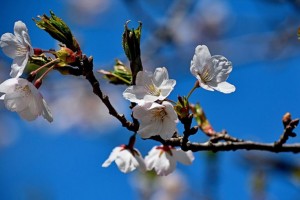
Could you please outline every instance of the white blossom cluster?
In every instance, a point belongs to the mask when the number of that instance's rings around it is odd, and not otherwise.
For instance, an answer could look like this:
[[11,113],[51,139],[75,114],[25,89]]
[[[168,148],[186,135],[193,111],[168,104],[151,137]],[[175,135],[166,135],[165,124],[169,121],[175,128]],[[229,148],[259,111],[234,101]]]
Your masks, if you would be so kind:
[[[173,106],[173,101],[167,99],[176,84],[175,80],[169,78],[167,68],[163,67],[155,69],[154,73],[146,71],[139,71],[136,76],[135,85],[129,86],[123,93],[123,97],[133,103],[132,116],[139,121],[139,128],[137,132],[142,138],[146,139],[155,136],[159,136],[164,140],[170,139],[177,131],[178,116]],[[26,79],[20,78],[27,65],[30,58],[34,53],[28,33],[26,25],[20,21],[16,21],[14,28],[14,34],[10,33],[3,34],[0,41],[0,45],[4,53],[13,60],[10,74],[11,78],[0,84],[0,98],[4,103],[8,110],[17,112],[24,119],[30,121],[35,119],[41,115],[51,123],[53,118],[48,106],[42,95],[38,90],[39,85],[34,85]],[[129,145],[124,145],[114,148],[108,159],[101,165],[106,168],[114,161],[122,172],[126,173],[134,170],[137,168],[142,171],[153,170],[159,175],[167,175],[175,170],[177,161],[187,165],[191,164],[194,159],[194,157],[191,151],[184,151],[168,145],[154,146],[144,159],[139,151],[134,148],[134,142]],[[198,45],[195,50],[195,54],[191,62],[190,71],[197,79],[197,84],[194,88],[199,87],[212,91],[216,90],[225,93],[230,93],[235,91],[235,87],[226,81],[232,69],[232,64],[224,56],[216,55],[212,57],[206,45]]]
[[3,100],[5,105],[8,110],[16,112],[24,119],[30,121],[35,119],[41,115],[50,122],[52,122],[53,118],[49,108],[46,102],[41,94],[38,90],[32,83],[25,79],[20,78],[28,62],[29,57],[33,55],[33,50],[28,33],[28,29],[24,23],[20,21],[16,21],[14,27],[14,34],[10,33],[6,33],[1,36],[0,45],[4,53],[9,57],[13,59],[13,63],[11,66],[11,70],[10,74],[11,78],[7,80],[0,84],[0,100]]
[[[159,135],[164,140],[171,138],[177,130],[176,125],[178,118],[173,106],[167,98],[174,88],[176,81],[169,78],[167,69],[165,67],[157,69],[152,73],[145,71],[138,72],[136,79],[136,85],[130,86],[123,92],[124,98],[132,102],[138,104],[132,109],[133,115],[140,123],[138,134],[144,139]],[[120,170],[125,173],[130,172],[137,168],[142,171],[149,170],[155,170],[158,175],[167,175],[175,170],[177,161],[187,165],[191,164],[194,159],[194,157],[191,151],[183,151],[167,145],[153,147],[144,160],[138,150],[124,145],[120,147],[116,147],[102,166],[106,167],[115,161]],[[191,62],[190,71],[198,80],[199,86],[210,91],[216,90],[225,93],[230,93],[235,91],[235,87],[226,81],[232,69],[232,65],[225,57],[217,55],[211,56],[207,46],[203,45],[198,45],[195,50],[195,54]]]

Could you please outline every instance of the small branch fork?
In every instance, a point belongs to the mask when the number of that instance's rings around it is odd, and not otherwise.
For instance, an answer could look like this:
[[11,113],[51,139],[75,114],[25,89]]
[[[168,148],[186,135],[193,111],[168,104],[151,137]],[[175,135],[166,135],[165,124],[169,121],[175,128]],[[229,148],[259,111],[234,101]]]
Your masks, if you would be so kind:
[[[201,151],[210,151],[214,152],[225,151],[248,150],[254,150],[274,152],[276,153],[283,152],[300,153],[300,143],[286,144],[289,137],[295,137],[296,135],[293,131],[299,123],[299,119],[292,119],[290,112],[284,115],[282,120],[284,127],[284,131],[278,140],[273,143],[260,143],[251,141],[247,141],[230,136],[225,130],[212,134],[207,142],[201,143],[188,141],[190,136],[197,133],[198,129],[198,126],[191,127],[193,117],[192,113],[184,118],[179,119],[184,126],[183,136],[181,136],[176,132],[172,138],[164,140],[159,136],[153,136],[148,138],[157,141],[165,145],[170,145],[176,147],[181,147],[182,150],[186,151],[190,150],[194,152]],[[108,96],[102,93],[100,88],[100,84],[94,75],[93,70],[93,58],[84,56],[82,60],[77,68],[73,68],[67,69],[69,74],[77,76],[82,75],[88,80],[93,89],[93,93],[99,97],[109,111],[109,114],[119,120],[122,126],[135,133],[138,131],[139,125],[138,121],[133,118],[133,122],[128,121],[124,115],[118,113],[111,103]]]

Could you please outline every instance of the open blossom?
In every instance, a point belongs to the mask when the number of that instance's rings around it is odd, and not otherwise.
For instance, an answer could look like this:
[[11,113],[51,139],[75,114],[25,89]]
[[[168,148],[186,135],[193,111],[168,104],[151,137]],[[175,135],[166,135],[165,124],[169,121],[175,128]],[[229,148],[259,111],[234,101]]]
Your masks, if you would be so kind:
[[0,100],[3,100],[5,105],[8,110],[16,112],[25,120],[31,121],[35,119],[41,115],[47,120],[51,123],[53,120],[52,115],[47,104],[35,86],[30,82],[25,79],[19,78],[12,78],[7,80],[0,84],[0,93],[4,93],[0,96]]
[[162,139],[166,139],[171,138],[176,131],[176,124],[178,120],[177,114],[174,110],[174,108],[171,103],[165,101],[161,104],[160,104],[153,102],[154,103],[149,102],[137,105],[132,109],[134,118],[138,119],[140,122],[140,126],[138,132],[141,136],[143,138],[148,138],[152,136],[159,135]]
[[27,64],[29,57],[29,56],[33,54],[33,51],[28,33],[28,30],[26,26],[23,22],[19,21],[16,21],[14,27],[14,34],[10,33],[6,33],[1,36],[0,45],[4,53],[9,57],[13,59],[13,63],[11,66],[12,70],[11,68],[10,76],[13,77],[20,77],[22,74]]
[[154,169],[158,175],[162,175],[164,176],[169,174],[175,170],[177,161],[183,163],[181,164],[190,165],[194,159],[193,153],[190,151],[186,151],[186,152],[180,149],[177,149],[173,147],[169,146],[154,146],[145,158],[145,162],[146,164],[147,170],[151,170]]
[[121,145],[123,146],[116,147],[114,148],[109,157],[102,165],[102,167],[108,167],[114,160],[118,167],[123,173],[127,173],[132,171],[136,169],[137,168],[142,172],[146,171],[146,167],[143,159],[140,152],[136,149],[134,148],[130,149],[125,145]]
[[227,82],[226,81],[229,75],[232,70],[232,66],[231,62],[227,60],[224,56],[218,55],[211,56],[211,55],[206,45],[198,45],[195,50],[195,54],[192,59],[191,64],[190,70],[193,75],[197,78],[201,87],[207,90],[211,91],[216,90],[225,93],[230,93],[235,91],[235,87]]
[[136,77],[136,85],[130,86],[126,89],[123,93],[124,98],[129,100],[129,101],[137,103],[140,103],[144,101],[149,102],[153,102],[157,100],[163,100],[170,94],[174,87],[176,83],[176,81],[172,79],[169,79],[168,73],[167,69],[165,67],[161,68],[156,68],[156,69],[153,75],[152,73],[145,71],[139,71]]

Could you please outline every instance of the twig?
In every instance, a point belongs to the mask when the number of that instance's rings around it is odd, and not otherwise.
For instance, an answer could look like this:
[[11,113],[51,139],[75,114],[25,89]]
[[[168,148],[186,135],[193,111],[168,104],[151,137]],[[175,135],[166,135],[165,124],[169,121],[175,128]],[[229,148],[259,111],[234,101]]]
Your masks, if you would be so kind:
[[284,131],[281,136],[279,140],[274,143],[275,146],[281,146],[286,143],[290,136],[291,137],[295,137],[296,135],[293,131],[299,123],[299,119],[296,119],[292,120],[291,115],[290,113],[286,113],[283,117],[282,121],[284,126]]
[[119,114],[112,105],[110,101],[108,96],[103,94],[100,88],[100,84],[96,78],[95,77],[93,71],[93,58],[91,57],[87,58],[86,56],[83,56],[83,59],[81,63],[81,66],[83,70],[83,74],[89,82],[93,88],[93,93],[99,97],[105,105],[109,111],[109,114],[113,116],[118,119],[121,123],[123,127],[125,127],[129,130],[135,132],[138,130],[138,124],[133,123],[127,120],[125,116],[123,114]]
[[233,137],[228,134],[226,130],[221,131],[223,132],[216,133],[218,132],[214,133],[214,135],[210,137],[209,142],[216,143],[220,141],[221,140],[235,142],[243,142],[244,140]]

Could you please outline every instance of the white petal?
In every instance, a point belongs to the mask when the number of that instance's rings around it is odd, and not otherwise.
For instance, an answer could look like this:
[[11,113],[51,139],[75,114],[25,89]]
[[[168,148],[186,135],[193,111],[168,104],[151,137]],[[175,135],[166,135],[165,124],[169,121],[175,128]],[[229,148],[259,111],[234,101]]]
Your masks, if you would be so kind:
[[152,121],[154,122],[146,123],[141,123],[138,131],[138,135],[139,133],[141,137],[145,139],[146,138],[151,138],[149,137],[159,135],[162,129],[162,123],[159,122],[155,120]]
[[115,147],[111,153],[108,158],[102,165],[102,167],[108,167],[116,158],[119,153],[123,148],[121,147]]
[[171,79],[169,80],[164,81],[160,87],[159,87],[161,94],[161,95],[159,100],[163,100],[171,93],[174,88],[174,87],[176,84],[176,80]]
[[27,98],[23,98],[25,97],[25,94],[20,92],[13,92],[5,95],[4,102],[5,105],[8,110],[13,111],[19,112],[27,108],[28,106],[28,102]]
[[147,94],[147,89],[146,91],[145,87],[141,86],[129,86],[123,93],[123,97],[128,100],[132,102],[137,103],[141,102],[146,94]]
[[14,91],[16,83],[17,85],[18,83],[18,79],[14,78],[10,78],[12,79],[9,79],[0,84],[0,93],[10,93]]
[[151,72],[145,71],[140,71],[137,73],[136,80],[136,85],[139,86],[144,86],[146,84],[151,84],[153,83],[152,79],[153,75]]
[[175,159],[183,164],[188,165],[192,164],[192,162],[194,159],[194,157],[192,151],[190,151],[184,152],[183,150],[179,149],[173,149],[171,150]]
[[153,76],[153,81],[156,86],[159,87],[163,82],[164,81],[168,79],[169,79],[168,72],[166,68],[164,67],[162,68],[156,68],[156,69]]
[[154,146],[148,153],[148,154],[145,158],[145,162],[147,169],[148,170],[152,170],[154,167],[156,159],[158,159],[158,158],[160,154],[161,150],[157,149],[157,146]]
[[211,58],[211,55],[207,47],[208,46],[202,45],[198,45],[195,49],[195,55],[193,56],[193,60],[191,61],[191,65],[190,69],[191,73],[195,76],[197,76],[197,73],[200,72],[205,65],[207,61],[207,60]]
[[230,72],[232,71],[232,66],[231,62],[227,60],[224,56],[216,55],[212,57],[211,60],[214,70],[215,75],[212,81],[218,82],[217,83],[226,81]]
[[38,116],[38,114],[34,113],[33,114],[28,106],[27,108],[23,110],[18,112],[18,113],[21,117],[22,118],[28,121],[32,121],[36,119]]
[[136,167],[142,172],[145,172],[147,170],[145,162],[141,155],[141,154],[136,148],[135,151],[136,151],[140,154],[138,155],[134,155],[134,157],[136,160],[138,164]]
[[176,130],[176,122],[173,120],[171,120],[167,118],[165,118],[163,123],[161,127],[161,131],[160,129],[158,133],[159,134],[161,138],[165,140],[171,138],[175,132]]
[[162,154],[161,155],[157,161],[155,168],[155,172],[156,171],[158,175],[163,176],[169,175],[169,174],[175,170],[176,166],[176,162],[174,158],[167,153],[166,152]]
[[42,115],[48,122],[52,122],[53,121],[53,117],[49,107],[48,106],[45,100],[43,99],[42,98],[43,104],[42,111]]
[[28,30],[25,24],[21,21],[17,21],[16,23],[15,21],[14,29],[14,33],[17,38],[19,41],[20,42],[23,44],[24,44],[23,32],[26,32],[27,34]]
[[164,108],[167,113],[167,114],[170,119],[175,121],[178,120],[178,117],[176,112],[175,111],[173,105],[169,102],[165,101],[161,104],[165,106],[165,108]]
[[235,91],[235,86],[227,82],[222,82],[218,84],[216,88],[215,86],[214,89],[224,93],[226,94],[231,93]]
[[148,122],[152,120],[152,116],[150,114],[149,116],[149,111],[148,111],[152,104],[153,103],[148,102],[146,103],[140,104],[135,106],[132,110],[133,112],[133,117],[147,123]]
[[23,31],[22,34],[24,40],[24,44],[27,48],[28,50],[29,48],[29,55],[33,55],[34,53],[33,49],[31,45],[30,38],[28,34],[28,33]]
[[119,153],[115,161],[117,165],[121,172],[126,173],[133,171],[135,168],[134,164],[131,162],[135,161],[133,159],[133,155],[126,149],[125,149]]
[[198,79],[200,87],[201,87],[206,90],[213,91],[215,90],[209,85],[208,84],[210,83],[205,83],[200,79]]
[[28,55],[26,55],[28,54],[24,55],[24,57],[18,56],[13,60],[13,63],[11,67],[12,68],[10,74],[11,77],[16,78],[20,77],[22,75],[25,68],[27,64],[28,60]]
[[9,57],[13,59],[17,56],[17,52],[19,45],[19,43],[17,39],[13,34],[9,33],[6,33],[1,36],[1,38],[0,45],[4,53]]

